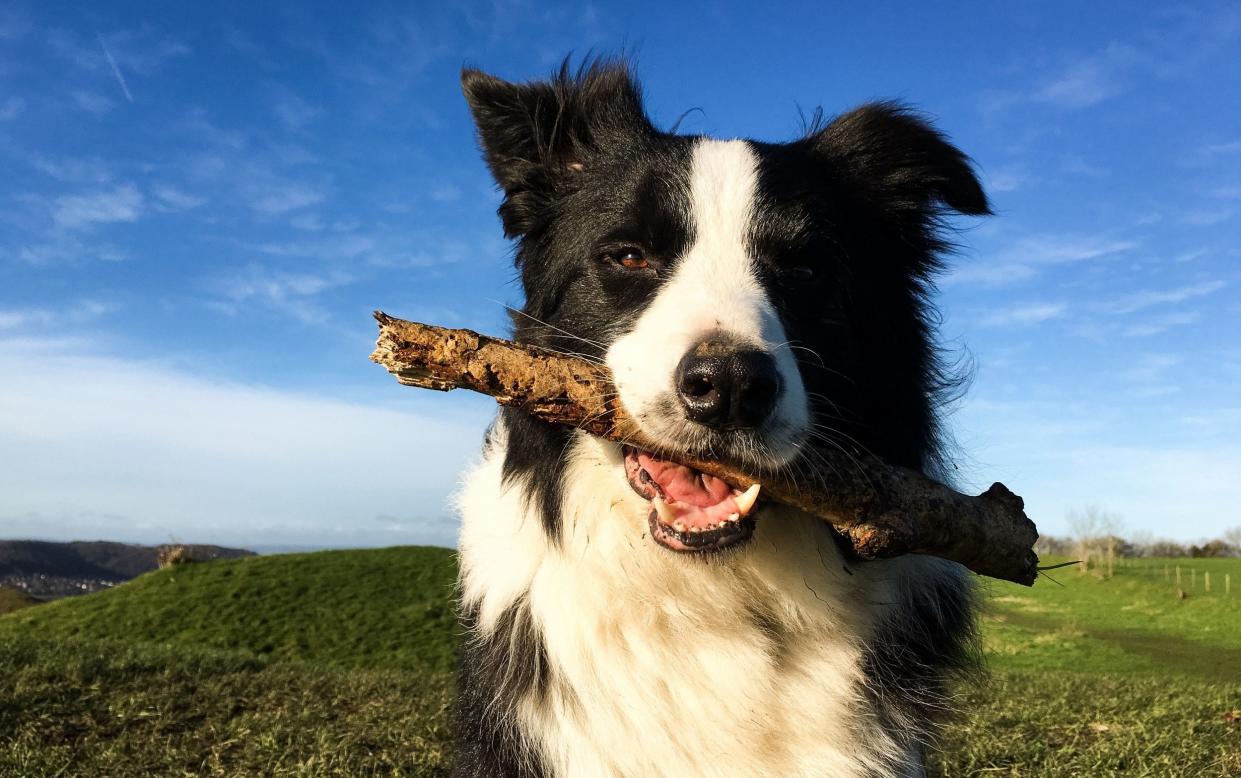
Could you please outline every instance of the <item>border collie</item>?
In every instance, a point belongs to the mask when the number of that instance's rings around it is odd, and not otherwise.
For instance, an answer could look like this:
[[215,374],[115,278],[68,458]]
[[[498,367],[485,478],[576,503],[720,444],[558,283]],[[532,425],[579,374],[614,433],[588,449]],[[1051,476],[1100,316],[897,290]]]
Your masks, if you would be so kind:
[[[459,677],[457,775],[477,776],[919,776],[947,700],[947,683],[973,656],[971,591],[962,567],[925,556],[866,562],[852,558],[825,522],[664,459],[505,409],[489,431],[482,461],[466,478],[461,495],[460,608],[467,632]],[[895,103],[870,103],[830,121],[815,120],[804,137],[788,143],[714,139],[658,130],[644,112],[639,88],[624,63],[599,60],[521,85],[466,68],[462,81],[486,161],[504,195],[499,211],[523,284],[526,306],[513,314],[516,340],[604,362],[614,373],[619,397],[649,435],[671,451],[725,458],[758,473],[812,467],[819,446],[871,451],[888,461],[943,477],[937,410],[955,383],[934,345],[930,280],[947,248],[944,219],[952,213],[986,215],[989,203],[966,157],[918,115]]]

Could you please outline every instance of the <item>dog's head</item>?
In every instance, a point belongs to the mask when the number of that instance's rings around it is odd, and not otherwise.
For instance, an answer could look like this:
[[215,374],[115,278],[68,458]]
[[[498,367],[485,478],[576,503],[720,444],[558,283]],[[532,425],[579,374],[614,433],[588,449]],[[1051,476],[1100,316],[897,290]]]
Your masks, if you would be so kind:
[[[527,305],[515,319],[518,340],[605,361],[614,373],[621,400],[649,436],[670,451],[729,459],[760,473],[787,466],[817,444],[865,449],[895,463],[924,468],[935,463],[937,398],[948,383],[931,339],[927,285],[945,245],[940,235],[946,213],[987,214],[988,203],[966,157],[919,117],[894,103],[870,104],[810,129],[805,136],[785,145],[678,135],[657,130],[645,114],[639,89],[623,65],[595,62],[574,73],[565,66],[549,81],[514,85],[472,69],[463,74],[464,90],[477,124],[485,157],[505,195],[499,210],[507,236],[515,238]],[[682,552],[722,548],[750,536],[753,495],[645,452],[626,450],[626,471],[635,490],[652,501],[651,532],[665,546]]]

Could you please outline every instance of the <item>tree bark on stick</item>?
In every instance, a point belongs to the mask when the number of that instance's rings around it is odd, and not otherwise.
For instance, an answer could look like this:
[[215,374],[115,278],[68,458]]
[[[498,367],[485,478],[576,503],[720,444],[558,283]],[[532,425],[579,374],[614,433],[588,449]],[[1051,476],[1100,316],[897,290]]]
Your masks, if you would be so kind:
[[501,404],[515,407],[548,422],[573,426],[586,432],[668,457],[743,489],[761,481],[763,496],[823,518],[848,540],[862,559],[888,558],[904,554],[927,554],[955,561],[980,574],[1031,586],[1037,575],[1038,559],[1032,548],[1038,536],[1034,523],[1025,515],[1023,500],[998,482],[978,496],[964,495],[915,471],[887,464],[872,455],[818,449],[813,477],[801,476],[796,484],[780,474],[750,474],[723,462],[693,458],[669,451],[647,438],[618,400],[608,368],[585,360],[482,335],[466,329],[450,329],[400,320],[376,310],[380,334],[371,359],[389,370],[401,384],[444,391],[462,387],[489,395]]

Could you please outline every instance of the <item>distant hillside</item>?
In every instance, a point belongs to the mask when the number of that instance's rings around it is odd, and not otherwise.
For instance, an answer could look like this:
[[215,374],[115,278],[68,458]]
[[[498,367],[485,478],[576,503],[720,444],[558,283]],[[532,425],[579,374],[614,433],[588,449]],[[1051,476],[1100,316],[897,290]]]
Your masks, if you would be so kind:
[[[162,546],[149,546],[103,541],[77,541],[65,543],[23,540],[0,540],[0,576],[40,574],[73,577],[127,580],[157,568],[157,556]],[[209,545],[186,544],[185,548],[195,560],[203,560],[252,556],[253,551]]]
[[[66,543],[20,540],[0,540],[0,584],[20,589],[36,597],[46,599],[98,590],[156,569],[159,551],[166,546],[148,546],[102,541],[78,541]],[[226,559],[254,555],[250,551],[216,546],[191,544],[184,547],[194,560]]]
[[152,572],[107,590],[51,603],[0,618],[0,635],[34,634],[51,641],[85,638],[237,650],[270,658],[323,662],[340,667],[447,672],[452,667],[457,628],[451,597],[456,575],[456,554],[447,548],[399,547],[384,549],[349,550],[243,558],[180,566]]

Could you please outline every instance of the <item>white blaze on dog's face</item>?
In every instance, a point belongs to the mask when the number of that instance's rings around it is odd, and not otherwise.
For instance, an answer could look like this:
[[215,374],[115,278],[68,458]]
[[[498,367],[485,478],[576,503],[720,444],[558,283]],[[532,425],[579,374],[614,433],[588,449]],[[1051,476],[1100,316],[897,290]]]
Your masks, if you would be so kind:
[[[936,455],[933,398],[952,383],[936,357],[925,293],[944,244],[937,229],[946,212],[986,213],[987,202],[964,156],[918,118],[894,105],[864,106],[785,144],[687,137],[657,130],[646,115],[639,91],[623,68],[595,65],[575,76],[564,70],[553,81],[512,84],[471,70],[463,78],[486,158],[506,196],[499,209],[506,234],[519,240],[516,257],[526,301],[515,319],[514,337],[523,342],[604,360],[614,373],[620,399],[659,452],[623,449],[623,478],[650,503],[648,536],[673,551],[709,553],[748,539],[758,518],[757,495],[676,463],[677,454],[729,461],[759,475],[783,468],[813,468],[815,453],[807,443],[869,451],[895,464],[921,468]],[[512,443],[505,456],[505,478],[523,479],[551,537],[561,532],[560,502],[571,432],[536,423],[517,412],[504,414]]]
[[[760,468],[780,466],[793,458],[809,432],[810,417],[806,392],[783,325],[760,276],[750,249],[752,225],[758,211],[758,159],[747,142],[703,139],[694,146],[691,161],[688,223],[694,236],[686,252],[673,264],[673,272],[628,332],[615,340],[605,355],[625,407],[637,418],[644,431],[671,450],[711,451],[727,446],[733,456]],[[713,379],[725,378],[731,398],[710,397],[720,407],[703,409],[694,394],[724,389],[711,386]],[[698,351],[717,363],[688,376],[686,363]],[[756,387],[753,373],[774,371],[774,397],[771,385]],[[747,394],[763,394],[746,413]],[[736,354],[749,355],[749,365],[736,366]]]

